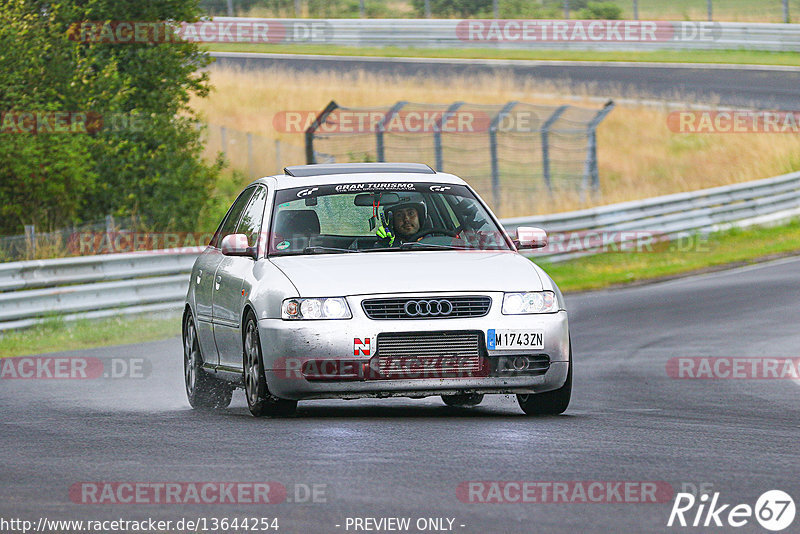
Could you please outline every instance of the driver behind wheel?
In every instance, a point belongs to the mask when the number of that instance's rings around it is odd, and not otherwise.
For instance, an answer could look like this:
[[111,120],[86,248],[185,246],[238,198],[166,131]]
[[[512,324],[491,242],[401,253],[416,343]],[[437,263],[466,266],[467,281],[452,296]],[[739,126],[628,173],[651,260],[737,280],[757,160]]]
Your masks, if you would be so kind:
[[390,226],[388,230],[381,227],[378,231],[379,237],[392,236],[392,230],[393,234],[389,246],[395,246],[407,242],[420,239],[414,239],[420,230],[422,225],[426,219],[426,205],[422,202],[405,202],[385,208],[385,214]]

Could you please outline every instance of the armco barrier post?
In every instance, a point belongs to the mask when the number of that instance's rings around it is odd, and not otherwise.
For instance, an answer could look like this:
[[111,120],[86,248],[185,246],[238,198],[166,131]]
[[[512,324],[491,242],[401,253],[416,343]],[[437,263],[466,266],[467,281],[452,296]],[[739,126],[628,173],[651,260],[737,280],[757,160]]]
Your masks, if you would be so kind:
[[497,151],[497,130],[502,119],[509,114],[512,109],[518,102],[512,101],[505,104],[505,105],[492,120],[489,130],[489,137],[491,164],[493,201],[494,203],[493,209],[499,213],[500,208],[500,194],[499,169]]
[[385,157],[384,136],[386,125],[392,118],[396,114],[406,105],[407,101],[398,101],[384,116],[377,125],[376,132],[376,144],[377,162],[385,162]]
[[445,124],[452,114],[456,112],[464,103],[459,101],[450,105],[437,123],[434,129],[434,146],[436,171],[443,172],[443,164],[442,143],[441,138],[443,125]]
[[312,124],[308,128],[305,133],[306,164],[314,164],[316,161],[313,146],[314,135],[317,129],[326,121],[328,116],[336,109],[339,107],[335,101],[331,101],[321,113],[316,118]]
[[599,191],[599,176],[597,160],[597,150],[596,129],[608,113],[612,111],[615,105],[610,99],[587,126],[587,133],[588,137],[587,146],[587,152],[584,175],[582,185],[582,194],[587,190],[590,182],[593,192]]
[[27,252],[26,255],[28,259],[34,259],[36,252],[36,242],[35,225],[24,225]]
[[543,174],[544,180],[549,192],[552,192],[551,174],[549,152],[549,133],[552,126],[558,119],[569,107],[568,105],[564,105],[557,108],[550,117],[546,120],[541,129],[541,144],[542,156]]

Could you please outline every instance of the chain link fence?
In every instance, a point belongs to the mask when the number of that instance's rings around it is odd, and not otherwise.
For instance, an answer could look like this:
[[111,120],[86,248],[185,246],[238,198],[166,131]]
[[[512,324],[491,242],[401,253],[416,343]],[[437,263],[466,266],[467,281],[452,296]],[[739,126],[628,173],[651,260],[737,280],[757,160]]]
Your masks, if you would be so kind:
[[80,236],[105,233],[109,236],[115,236],[125,232],[137,231],[142,225],[142,221],[135,217],[115,217],[108,214],[104,219],[88,222],[70,227],[42,232],[33,225],[25,225],[25,234],[21,235],[0,237],[0,263],[5,262],[81,255]]
[[303,159],[303,149],[301,145],[283,142],[276,138],[238,130],[223,126],[209,124],[204,130],[202,138],[205,148],[205,157],[210,160],[214,159],[220,152],[232,168],[246,173],[249,178],[256,178],[281,173],[284,166],[301,163]]
[[306,163],[409,161],[427,163],[436,170],[455,174],[469,181],[501,217],[526,211],[530,196],[560,192],[577,192],[585,197],[599,189],[596,129],[615,104],[609,102],[599,110],[572,106],[544,106],[513,101],[500,105],[486,105],[457,102],[447,105],[400,102],[388,107],[372,108],[344,108],[332,101],[306,130]]

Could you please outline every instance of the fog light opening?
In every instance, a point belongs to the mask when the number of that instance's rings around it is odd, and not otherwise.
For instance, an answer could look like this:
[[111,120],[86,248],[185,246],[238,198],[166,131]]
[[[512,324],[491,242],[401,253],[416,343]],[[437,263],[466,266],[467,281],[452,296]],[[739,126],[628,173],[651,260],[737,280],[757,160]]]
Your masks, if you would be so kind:
[[515,357],[512,363],[514,370],[521,371],[527,369],[528,365],[528,358],[521,356]]

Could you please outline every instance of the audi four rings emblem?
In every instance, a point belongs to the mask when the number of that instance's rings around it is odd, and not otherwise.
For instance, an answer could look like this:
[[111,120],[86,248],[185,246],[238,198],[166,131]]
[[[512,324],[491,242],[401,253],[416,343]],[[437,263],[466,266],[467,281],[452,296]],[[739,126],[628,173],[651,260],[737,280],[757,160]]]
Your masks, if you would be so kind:
[[430,316],[446,316],[453,312],[453,306],[450,301],[442,299],[443,300],[411,300],[406,303],[404,309],[406,314],[411,317]]

